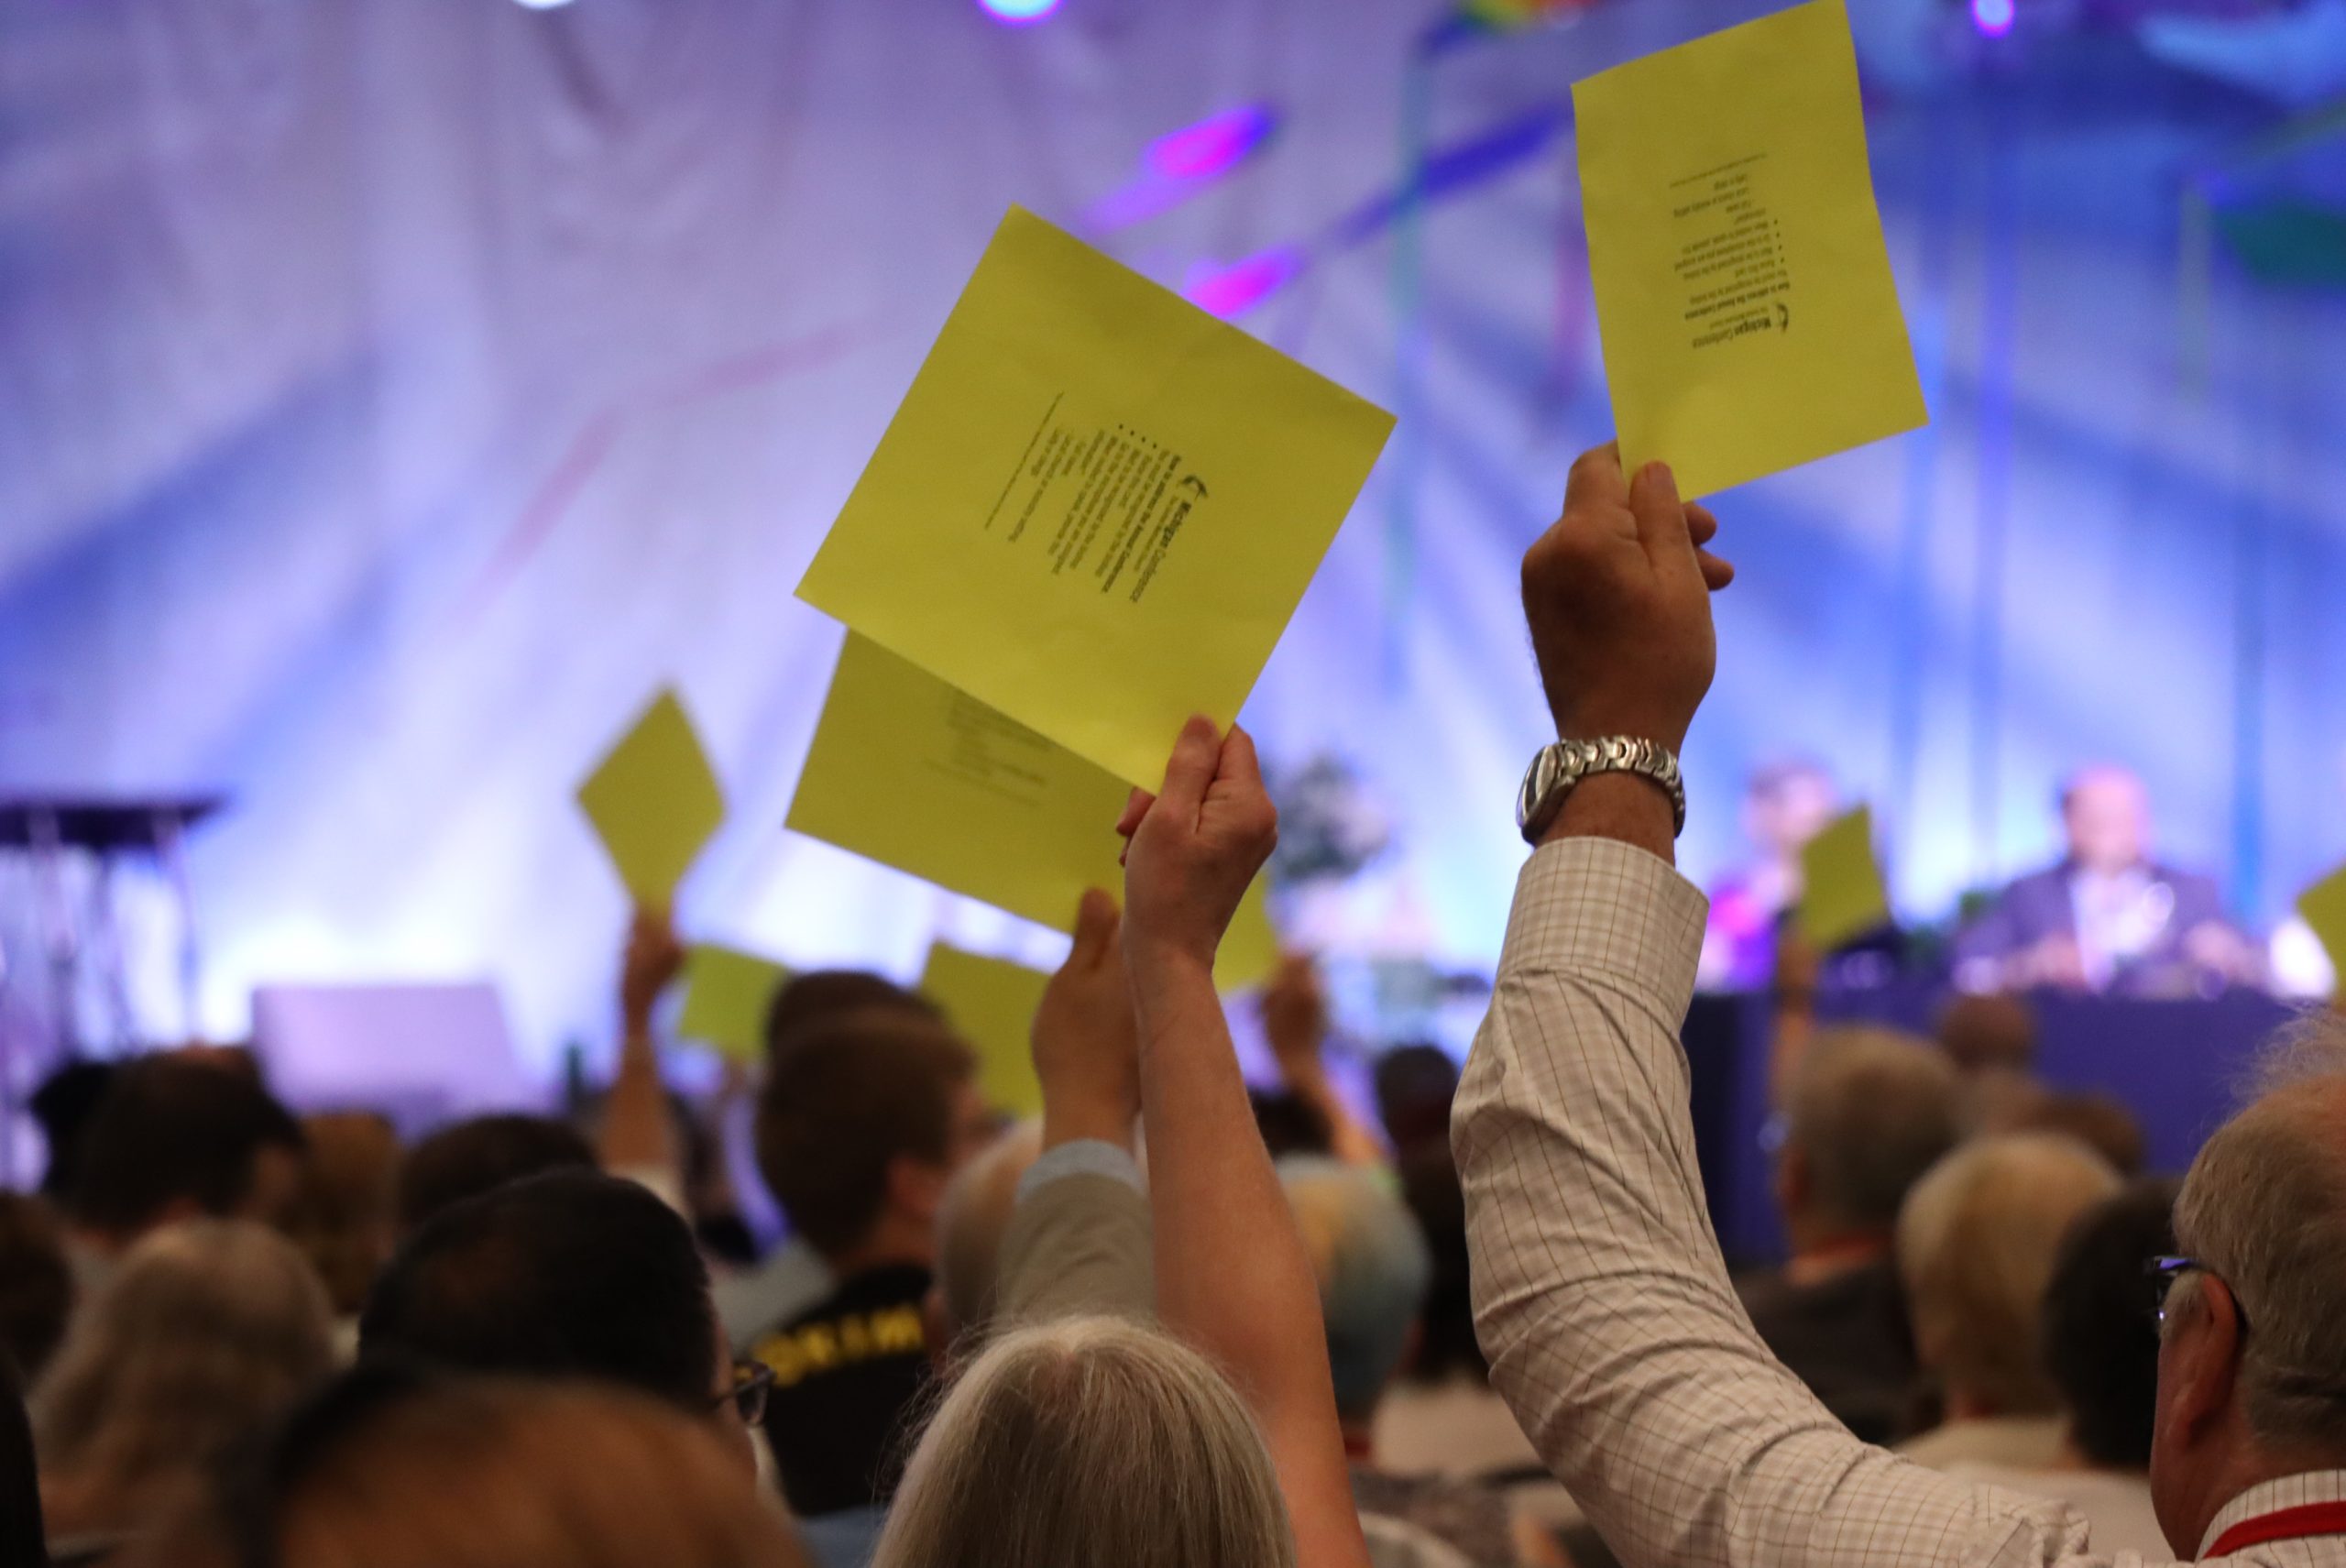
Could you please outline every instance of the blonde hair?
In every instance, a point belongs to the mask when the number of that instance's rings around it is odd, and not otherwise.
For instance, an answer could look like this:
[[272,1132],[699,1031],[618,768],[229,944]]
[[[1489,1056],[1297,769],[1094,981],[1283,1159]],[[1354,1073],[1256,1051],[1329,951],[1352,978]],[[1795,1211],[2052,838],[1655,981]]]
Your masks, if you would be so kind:
[[394,1237],[395,1191],[401,1153],[397,1135],[387,1119],[368,1112],[341,1112],[310,1115],[301,1120],[305,1146],[301,1184],[284,1228],[317,1270],[337,1314],[356,1316],[391,1250]]
[[1296,1568],[1297,1551],[1267,1448],[1236,1392],[1203,1357],[1158,1331],[1114,1318],[1070,1318],[1006,1334],[973,1362],[940,1406],[910,1462],[874,1556],[874,1568],[1032,1568],[1036,1563],[1115,1563],[1121,1568]]
[[332,1369],[330,1311],[324,1291],[305,1258],[284,1238],[251,1222],[203,1220],[165,1227],[137,1245],[78,1316],[31,1401],[35,1432],[53,1530],[74,1533],[133,1528],[232,1442],[279,1416]]
[[441,1382],[392,1396],[335,1436],[320,1436],[289,1457],[295,1470],[275,1496],[225,1493],[192,1509],[124,1560],[124,1568],[225,1568],[240,1561],[237,1541],[268,1541],[286,1568],[808,1568],[808,1559],[782,1516],[704,1426],[645,1396],[601,1387],[474,1379]]
[[2121,1190],[2121,1179],[2099,1156],[2070,1137],[2045,1134],[2016,1134],[1979,1140],[1951,1153],[1916,1184],[1900,1217],[1895,1245],[1923,1359],[1947,1388],[2000,1415],[2051,1414],[2060,1407],[2042,1354],[2043,1305],[2064,1236],[2084,1212]]

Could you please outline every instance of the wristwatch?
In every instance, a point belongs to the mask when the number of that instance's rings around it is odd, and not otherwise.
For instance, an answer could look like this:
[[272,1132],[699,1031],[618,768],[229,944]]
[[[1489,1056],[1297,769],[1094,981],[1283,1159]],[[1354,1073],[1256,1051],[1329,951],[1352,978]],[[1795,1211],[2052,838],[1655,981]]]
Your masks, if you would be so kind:
[[1668,795],[1673,811],[1673,837],[1684,829],[1686,802],[1679,762],[1668,748],[1643,739],[1612,737],[1592,740],[1563,740],[1545,748],[1535,756],[1524,778],[1517,801],[1517,821],[1527,843],[1536,846],[1555,819],[1571,791],[1583,780],[1597,773],[1628,773],[1645,778]]

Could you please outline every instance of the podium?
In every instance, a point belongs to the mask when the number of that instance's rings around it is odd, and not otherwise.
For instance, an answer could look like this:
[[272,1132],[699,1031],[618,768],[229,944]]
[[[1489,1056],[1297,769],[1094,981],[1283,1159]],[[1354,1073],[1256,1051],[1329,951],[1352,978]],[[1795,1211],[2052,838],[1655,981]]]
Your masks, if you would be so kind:
[[[6,922],[5,931],[31,933],[38,954],[0,951],[0,999],[12,1004],[0,1016],[0,1172],[14,1172],[14,1124],[26,1082],[17,1075],[83,1055],[103,1044],[112,1055],[141,1042],[129,992],[128,970],[116,904],[115,871],[126,862],[144,860],[156,865],[178,906],[179,939],[176,965],[181,1036],[195,1034],[202,976],[197,905],[184,850],[188,833],[225,804],[216,795],[135,798],[67,796],[0,798],[0,862],[14,861],[27,874],[9,876],[5,886],[21,890],[32,906]],[[36,1064],[26,1062],[31,1040],[8,1025],[10,1017],[46,1017],[49,1048]],[[80,1000],[93,985],[108,1022],[104,1039],[84,1037]],[[46,1005],[24,1006],[30,976],[47,972]],[[73,873],[77,861],[90,866],[88,883],[77,899]]]

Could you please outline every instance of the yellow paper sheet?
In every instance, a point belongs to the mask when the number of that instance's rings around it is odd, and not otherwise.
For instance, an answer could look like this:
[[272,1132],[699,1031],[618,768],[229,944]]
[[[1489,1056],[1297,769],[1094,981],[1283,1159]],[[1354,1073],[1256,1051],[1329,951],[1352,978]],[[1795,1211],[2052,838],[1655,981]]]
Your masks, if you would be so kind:
[[674,692],[663,689],[577,790],[578,802],[593,824],[628,890],[639,905],[666,907],[687,868],[723,820],[725,809],[721,790],[694,729]]
[[991,1105],[1019,1117],[1036,1115],[1042,1111],[1042,1092],[1031,1061],[1031,1022],[1050,977],[1014,962],[980,956],[939,943],[931,948],[918,989],[945,1011],[952,1024],[977,1051],[980,1062],[979,1088]]
[[1574,86],[1583,205],[1603,346],[1625,467],[1630,474],[1655,458],[1672,464],[1683,495],[1702,496],[1921,425],[1928,420],[1874,202],[1854,50],[1843,0],[1815,0],[1606,71]]
[[2323,945],[2339,977],[2340,994],[2346,997],[2346,867],[2305,890],[2297,902],[2299,912]]
[[984,703],[1129,782],[1154,787],[1183,720],[1199,711],[1226,725],[1235,718],[1391,429],[1391,416],[1018,208],[1001,225],[798,590],[801,598]]
[[1279,956],[1277,937],[1267,909],[1266,876],[1259,874],[1239,906],[1217,952],[1215,970],[1216,988],[1225,993],[1251,990],[1267,982],[1277,967]]
[[714,944],[695,944],[687,949],[685,971],[685,996],[675,1030],[679,1037],[706,1044],[729,1058],[749,1064],[761,1059],[764,1052],[766,1014],[774,995],[788,978],[787,968],[761,956]]
[[852,631],[845,642],[786,822],[788,827],[1058,930],[1071,930],[1081,894],[1094,886],[1122,897],[1121,842],[1114,830],[1129,792],[1123,781]]
[[1891,913],[1873,846],[1873,833],[1869,807],[1860,806],[1830,822],[1802,850],[1803,891],[1797,907],[1796,923],[1803,937],[1820,953],[1827,953],[1891,922]]

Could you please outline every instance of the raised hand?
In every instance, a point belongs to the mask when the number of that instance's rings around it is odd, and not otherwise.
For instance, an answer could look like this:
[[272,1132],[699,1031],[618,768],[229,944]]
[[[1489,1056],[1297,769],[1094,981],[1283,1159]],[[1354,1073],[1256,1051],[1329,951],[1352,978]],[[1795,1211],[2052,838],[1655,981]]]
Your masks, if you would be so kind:
[[638,908],[634,913],[624,956],[620,989],[622,1021],[630,1035],[648,1031],[652,1014],[661,994],[676,977],[685,963],[685,950],[675,936],[666,909]]
[[1650,464],[1630,481],[1623,476],[1616,445],[1584,453],[1572,468],[1562,516],[1529,549],[1522,563],[1522,592],[1526,616],[1548,701],[1562,738],[1639,737],[1678,751],[1714,675],[1716,650],[1708,595],[1732,581],[1733,568],[1702,548],[1716,533],[1717,522],[1705,507],[1682,503],[1669,469]]
[[1209,718],[1195,716],[1184,726],[1169,757],[1163,786],[1155,795],[1135,789],[1118,829],[1127,837],[1125,948],[1128,957],[1180,957],[1211,968],[1216,948],[1248,886],[1277,844],[1277,814],[1264,784],[1252,740],[1234,725],[1225,737]]
[[1091,1137],[1130,1146],[1140,1105],[1137,1021],[1119,946],[1122,919],[1113,896],[1094,888],[1082,896],[1070,954],[1046,988],[1031,1028],[1033,1058],[1043,1095],[1045,1147]]

